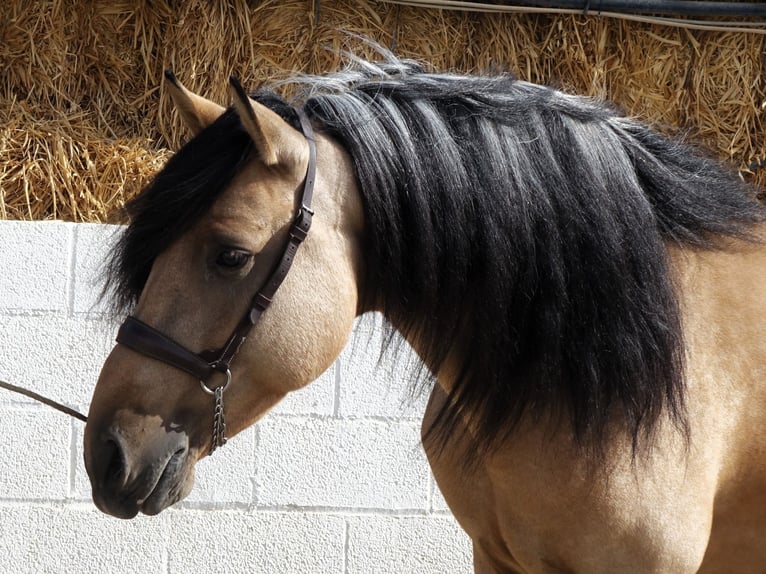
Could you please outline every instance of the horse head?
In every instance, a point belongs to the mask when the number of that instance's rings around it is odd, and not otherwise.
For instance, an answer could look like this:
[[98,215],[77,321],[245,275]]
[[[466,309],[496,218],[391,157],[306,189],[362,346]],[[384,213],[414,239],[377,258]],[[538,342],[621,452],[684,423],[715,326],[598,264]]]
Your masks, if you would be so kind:
[[[257,421],[286,394],[311,382],[333,362],[346,342],[358,310],[359,240],[363,215],[348,158],[339,146],[321,135],[302,134],[293,122],[246,95],[237,82],[232,80],[233,107],[228,110],[186,89],[171,73],[166,73],[166,86],[178,112],[196,137],[184,146],[128,208],[132,218],[121,243],[117,266],[120,276],[110,280],[133,293],[132,316],[102,368],[91,403],[85,434],[85,461],[97,507],[118,517],[131,518],[139,512],[155,514],[186,496],[193,485],[195,463],[216,447],[213,425],[215,409],[224,409],[226,434],[232,436]],[[299,252],[293,254],[272,305],[252,329],[240,330],[252,314],[255,294],[262,293],[279,270],[291,241],[309,167],[315,170],[316,216]],[[164,348],[205,365],[206,349],[223,349],[232,343],[233,332],[240,334],[223,370],[220,359],[210,359],[211,370],[202,374],[162,354]],[[310,143],[316,143],[316,166],[310,166]]]

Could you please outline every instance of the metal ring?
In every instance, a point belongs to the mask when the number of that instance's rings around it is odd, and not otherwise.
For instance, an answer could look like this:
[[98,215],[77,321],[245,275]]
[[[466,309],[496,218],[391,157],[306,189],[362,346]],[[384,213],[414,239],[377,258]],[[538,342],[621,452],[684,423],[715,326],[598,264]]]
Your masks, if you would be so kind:
[[210,389],[203,380],[199,380],[202,390],[209,395],[214,395],[217,388],[222,387],[221,394],[227,389],[230,384],[232,379],[232,375],[230,369],[227,368],[225,373],[226,377],[226,382],[222,385],[220,385],[214,389]]

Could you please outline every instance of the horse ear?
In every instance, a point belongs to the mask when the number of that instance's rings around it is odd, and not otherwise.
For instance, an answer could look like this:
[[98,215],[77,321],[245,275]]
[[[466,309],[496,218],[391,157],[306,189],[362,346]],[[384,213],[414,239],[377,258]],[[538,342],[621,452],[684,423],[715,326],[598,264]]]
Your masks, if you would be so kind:
[[176,108],[179,112],[184,122],[191,131],[195,135],[212,123],[224,112],[225,108],[190,91],[179,81],[171,70],[166,70],[164,74],[166,79],[169,94]]
[[299,150],[303,150],[305,142],[298,132],[280,116],[272,110],[249,97],[244,90],[237,78],[231,76],[230,81],[235,108],[242,122],[255,144],[260,159],[268,166],[282,165],[291,166],[297,166],[301,156]]

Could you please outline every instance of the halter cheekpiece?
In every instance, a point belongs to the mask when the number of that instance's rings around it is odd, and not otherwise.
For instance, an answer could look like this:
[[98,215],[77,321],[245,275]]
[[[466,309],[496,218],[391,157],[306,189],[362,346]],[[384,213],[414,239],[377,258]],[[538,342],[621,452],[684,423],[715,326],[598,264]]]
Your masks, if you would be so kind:
[[[232,378],[230,366],[245,339],[271,303],[274,296],[290,269],[299,247],[308,234],[314,213],[311,208],[316,172],[316,150],[313,132],[309,120],[301,108],[296,108],[302,130],[309,147],[309,159],[301,196],[301,202],[289,231],[289,238],[281,258],[264,285],[251,300],[251,305],[224,345],[218,349],[195,353],[137,318],[129,315],[120,327],[116,338],[117,342],[142,354],[170,365],[190,374],[199,380],[203,391],[213,396],[215,401],[213,435],[209,455],[226,442],[223,400],[223,393],[231,383]],[[209,383],[215,373],[221,373],[225,378],[223,383],[212,387]]]

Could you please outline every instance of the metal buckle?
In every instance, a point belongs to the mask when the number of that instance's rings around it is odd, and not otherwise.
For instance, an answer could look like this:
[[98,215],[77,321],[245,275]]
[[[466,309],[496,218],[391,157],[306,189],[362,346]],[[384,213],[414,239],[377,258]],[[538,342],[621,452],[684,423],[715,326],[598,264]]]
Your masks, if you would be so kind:
[[314,214],[314,211],[305,205],[303,203],[301,207],[298,211],[290,230],[290,237],[300,242],[302,242],[306,237],[311,226],[312,218]]
[[226,382],[222,385],[220,385],[212,389],[202,380],[199,381],[202,389],[205,393],[214,396],[219,388],[223,389],[219,392],[223,393],[227,389],[230,384],[232,380],[232,375],[230,369],[227,368],[225,372],[226,378]]

